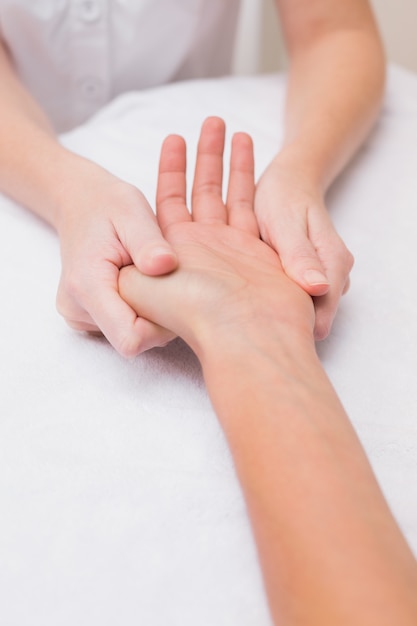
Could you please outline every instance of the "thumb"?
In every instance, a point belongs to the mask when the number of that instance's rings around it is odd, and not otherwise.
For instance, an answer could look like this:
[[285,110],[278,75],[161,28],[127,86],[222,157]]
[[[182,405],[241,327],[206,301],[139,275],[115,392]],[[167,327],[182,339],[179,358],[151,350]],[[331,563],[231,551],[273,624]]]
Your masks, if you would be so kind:
[[170,244],[164,239],[156,218],[147,202],[145,201],[138,212],[134,216],[121,217],[118,226],[119,233],[123,233],[123,239],[122,243],[129,254],[135,266],[144,274],[154,276],[166,274],[171,272],[177,268],[178,262],[177,256]]
[[166,240],[159,233],[159,236],[155,236],[146,241],[142,247],[138,247],[130,252],[133,261],[136,267],[144,274],[151,276],[163,275],[174,271],[177,267],[178,263],[176,255]]
[[330,283],[326,275],[326,272],[315,248],[309,239],[307,235],[302,229],[293,227],[285,229],[285,236],[281,238],[280,237],[272,238],[272,244],[279,255],[283,268],[286,274],[308,293],[313,296],[320,296],[325,294],[329,289]]

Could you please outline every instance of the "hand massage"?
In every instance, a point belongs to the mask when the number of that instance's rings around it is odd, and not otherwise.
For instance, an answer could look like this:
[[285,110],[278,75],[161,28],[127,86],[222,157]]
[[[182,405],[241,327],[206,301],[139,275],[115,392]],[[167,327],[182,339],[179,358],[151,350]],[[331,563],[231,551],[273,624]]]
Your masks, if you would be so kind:
[[[417,126],[417,77],[392,67],[386,75],[381,41],[367,1],[358,0],[343,8],[333,0],[276,2],[290,58],[288,75],[224,77],[239,2],[166,3],[70,2],[0,2],[0,70],[5,88],[0,104],[2,139],[0,150],[1,255],[4,278],[0,488],[3,503],[0,620],[7,625],[97,624],[300,625],[414,625],[417,621],[417,496],[417,437],[414,384],[417,325],[413,324],[416,220],[414,215]],[[159,39],[171,38],[174,51],[165,63],[140,64],[147,53],[158,59]],[[137,41],[138,28],[159,28],[158,37]],[[114,60],[105,68],[102,45],[114,45]],[[108,84],[94,82],[88,65],[107,76]],[[78,80],[83,52],[87,54],[85,82]],[[174,30],[185,33],[176,49]]]

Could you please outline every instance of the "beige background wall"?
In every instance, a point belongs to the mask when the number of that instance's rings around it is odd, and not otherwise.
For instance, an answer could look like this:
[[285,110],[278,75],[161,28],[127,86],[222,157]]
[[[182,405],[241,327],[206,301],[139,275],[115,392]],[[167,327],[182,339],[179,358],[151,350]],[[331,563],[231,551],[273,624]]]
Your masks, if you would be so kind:
[[[236,71],[243,73],[261,71],[272,71],[285,65],[285,57],[274,6],[274,0],[242,0],[243,6],[235,66]],[[388,56],[391,61],[398,63],[417,73],[417,0],[371,0],[372,5],[384,39]],[[338,0],[342,2],[350,0]]]
[[372,0],[372,4],[383,35],[388,55],[391,60],[417,72],[417,0]]

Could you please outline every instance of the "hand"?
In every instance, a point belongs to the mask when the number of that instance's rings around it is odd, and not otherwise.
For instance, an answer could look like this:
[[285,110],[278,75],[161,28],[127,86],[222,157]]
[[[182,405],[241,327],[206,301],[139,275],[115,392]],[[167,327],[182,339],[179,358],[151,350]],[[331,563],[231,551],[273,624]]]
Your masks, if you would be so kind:
[[159,275],[175,270],[177,259],[169,244],[164,240],[150,206],[139,190],[121,181],[92,163],[80,159],[82,167],[73,177],[75,184],[61,192],[62,201],[56,226],[60,237],[62,262],[62,273],[57,296],[57,308],[71,327],[77,330],[103,333],[118,352],[127,357],[133,356],[149,348],[166,344],[174,335],[170,332],[138,317],[136,313],[120,296],[118,290],[119,268],[134,263],[144,274]]
[[192,197],[192,216],[186,208],[185,145],[181,137],[171,136],[165,140],[161,154],[157,198],[157,217],[163,233],[178,255],[179,269],[171,274],[157,279],[144,276],[133,266],[125,268],[120,272],[119,289],[124,299],[141,315],[171,330],[185,339],[200,356],[201,345],[219,337],[243,335],[255,327],[261,327],[263,334],[270,321],[271,334],[277,324],[288,333],[300,333],[312,339],[314,316],[311,298],[283,273],[277,253],[260,240],[253,208],[254,184],[252,143],[249,136],[239,133],[233,137],[229,184],[226,203],[221,200],[224,136],[224,123],[219,118],[209,118],[203,126],[199,143]]
[[255,209],[262,238],[277,251],[286,274],[295,281],[308,293],[314,297],[316,315],[315,330],[315,339],[322,340],[329,334],[341,297],[349,288],[349,276],[353,263],[353,257],[335,230],[328,214],[320,191],[302,174],[287,166],[283,166],[278,157],[267,169],[258,183],[255,198]]

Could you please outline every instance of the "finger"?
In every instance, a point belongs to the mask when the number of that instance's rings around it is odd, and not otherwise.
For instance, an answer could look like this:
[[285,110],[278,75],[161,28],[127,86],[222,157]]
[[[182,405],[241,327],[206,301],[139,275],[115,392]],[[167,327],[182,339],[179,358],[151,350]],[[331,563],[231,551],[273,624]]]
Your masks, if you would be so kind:
[[77,318],[65,318],[66,323],[74,330],[102,335],[101,331],[99,329],[96,324],[82,321]]
[[330,283],[324,267],[315,248],[308,237],[305,224],[306,224],[305,216],[291,214],[286,222],[276,225],[271,236],[271,243],[278,253],[285,273],[308,293],[313,296],[320,296],[325,294],[329,289]]
[[65,320],[68,325],[73,329],[78,331],[93,332],[100,332],[99,329],[92,319],[90,315],[77,303],[76,299],[72,297],[64,286],[62,278],[61,278],[56,297],[56,308],[58,312]]
[[114,222],[117,233],[123,247],[129,254],[137,268],[143,273],[149,275],[160,275],[168,273],[176,269],[178,262],[177,256],[171,246],[164,238],[156,218],[149,204],[143,195],[137,190],[134,201],[128,206],[129,210],[120,211],[117,215]]
[[183,137],[172,135],[166,138],[162,146],[160,158],[156,202],[157,216],[158,222],[163,232],[172,224],[191,221],[191,217],[186,205],[186,146]]
[[[164,345],[174,337],[173,333],[137,316],[136,312],[122,299],[116,290],[108,288],[95,296],[99,306],[93,307],[91,312],[93,319],[111,344],[121,355],[129,358],[133,357],[146,350],[159,345]],[[103,305],[99,305],[101,299]]]
[[137,314],[120,296],[117,289],[117,279],[119,272],[117,267],[110,266],[106,277],[73,295],[59,294],[57,300],[57,308],[73,329],[96,333],[99,329],[118,352],[125,357],[132,357],[152,347],[163,345],[175,337],[173,333],[137,316]]
[[348,291],[350,287],[350,277],[348,276],[346,280],[345,284],[342,291],[342,295],[345,295]]
[[315,297],[313,298],[315,310],[315,314],[314,337],[316,341],[322,341],[330,334],[332,326],[337,310],[341,294],[337,288],[331,288],[328,293],[323,296]]
[[313,298],[315,307],[315,312],[316,316],[315,321],[314,334],[316,341],[324,340],[330,333],[342,295],[348,290],[350,284],[349,273],[353,265],[353,256],[346,250],[347,254],[341,254],[338,258],[334,259],[334,266],[327,271],[330,278],[330,288],[326,294],[322,296]]
[[198,146],[194,182],[192,192],[192,214],[195,221],[206,223],[220,223],[225,224],[227,220],[226,208],[222,200],[223,156],[225,133],[224,121],[216,117],[209,117],[203,124]]
[[235,228],[249,233],[259,238],[259,231],[257,221],[254,212],[254,196],[255,192],[253,143],[251,137],[244,133],[236,133],[232,140],[232,147],[230,165],[230,170],[227,200],[228,221],[229,225]]

